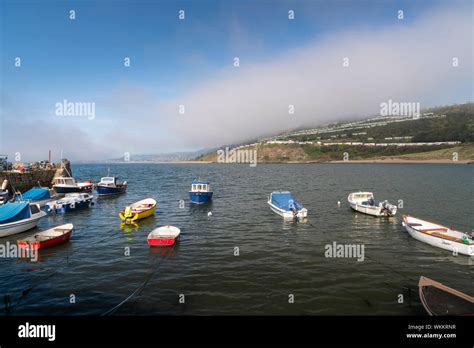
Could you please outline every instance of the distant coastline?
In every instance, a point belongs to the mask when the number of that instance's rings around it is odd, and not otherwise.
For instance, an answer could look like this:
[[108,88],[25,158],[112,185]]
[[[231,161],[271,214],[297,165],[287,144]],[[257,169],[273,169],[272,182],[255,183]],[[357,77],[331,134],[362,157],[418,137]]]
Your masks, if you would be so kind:
[[[345,160],[325,161],[286,161],[264,162],[260,162],[257,164],[388,164],[454,164],[458,165],[463,164],[474,164],[474,160],[460,160],[456,161],[444,159],[438,160],[434,159],[420,160],[394,159],[363,159],[359,160],[351,160],[343,161]],[[216,161],[180,161],[178,162],[152,162],[163,164],[165,163],[170,164],[211,164],[234,165],[247,165],[244,163],[220,163]]]

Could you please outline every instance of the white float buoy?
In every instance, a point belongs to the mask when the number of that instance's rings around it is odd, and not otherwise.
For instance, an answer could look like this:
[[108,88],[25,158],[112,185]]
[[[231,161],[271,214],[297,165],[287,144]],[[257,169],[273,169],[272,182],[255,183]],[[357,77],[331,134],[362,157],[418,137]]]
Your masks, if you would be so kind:
[[208,212],[207,216],[208,214],[208,217],[212,216],[212,212]]
[[338,200],[337,205],[340,206],[341,202],[340,204],[340,200],[339,202]]

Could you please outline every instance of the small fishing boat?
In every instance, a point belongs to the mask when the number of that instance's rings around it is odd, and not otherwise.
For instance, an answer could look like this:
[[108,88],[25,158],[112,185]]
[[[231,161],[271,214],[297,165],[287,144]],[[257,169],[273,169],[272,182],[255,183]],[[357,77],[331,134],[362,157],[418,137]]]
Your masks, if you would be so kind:
[[414,238],[420,241],[436,247],[456,253],[470,256],[474,256],[474,238],[473,233],[470,234],[452,229],[432,222],[427,221],[408,215],[402,215],[403,220],[402,224],[410,235]]
[[201,204],[209,202],[212,200],[213,192],[211,189],[210,183],[207,181],[205,181],[196,180],[192,182],[191,191],[189,191],[189,196],[192,203]]
[[147,241],[150,246],[170,246],[174,245],[175,241],[179,239],[180,233],[180,229],[176,227],[167,225],[169,226],[164,226],[157,228],[151,232],[148,236]]
[[37,250],[55,246],[69,241],[73,231],[73,224],[68,224],[60,225],[44,231],[41,231],[31,236],[21,240],[17,240],[17,244],[21,249]]
[[119,212],[119,217],[128,224],[134,221],[148,217],[154,214],[156,207],[157,203],[155,199],[149,198],[141,200],[130,205],[126,207],[123,211]]
[[48,211],[54,212],[58,214],[89,208],[93,204],[92,199],[93,201],[93,196],[89,193],[67,193],[65,197],[55,201],[49,202],[46,205]]
[[99,183],[95,185],[95,188],[99,196],[106,196],[115,195],[123,193],[125,193],[127,188],[127,183],[126,181],[122,182],[117,179],[119,178],[107,176],[109,177],[102,177]]
[[61,177],[63,176],[54,178],[55,182],[53,187],[56,192],[60,194],[75,193],[86,192],[90,193],[92,191],[94,184],[89,181],[80,182],[76,182],[74,178],[70,177]]
[[287,191],[280,192],[272,192],[269,197],[267,202],[270,206],[272,211],[273,211],[286,219],[302,219],[307,217],[307,209],[303,207],[303,205],[292,197],[291,193]]
[[44,211],[41,211],[39,204],[31,204],[27,202],[10,202],[0,206],[0,237],[4,237],[26,231],[36,227],[41,218],[47,215]]
[[397,207],[391,204],[386,200],[378,203],[375,201],[374,196],[372,192],[355,192],[348,195],[348,201],[352,209],[356,211],[370,215],[379,217],[386,216],[390,217],[395,215],[397,211]]
[[470,316],[474,315],[474,297],[470,296],[459,291],[446,286],[433,280],[422,276],[419,281],[419,297],[426,311],[432,316],[443,316],[447,315],[452,316]]
[[48,188],[42,187],[35,187],[21,194],[16,197],[16,201],[29,201],[30,203],[34,203],[38,204],[42,207],[52,200],[58,198],[58,194],[56,194],[54,190]]

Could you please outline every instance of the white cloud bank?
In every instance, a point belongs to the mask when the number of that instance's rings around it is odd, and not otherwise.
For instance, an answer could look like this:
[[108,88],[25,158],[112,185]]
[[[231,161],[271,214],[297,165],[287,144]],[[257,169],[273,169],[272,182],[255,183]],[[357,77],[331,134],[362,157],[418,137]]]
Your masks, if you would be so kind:
[[[265,63],[253,65],[241,57],[241,67],[225,73],[213,80],[205,82],[179,100],[166,103],[162,106],[165,115],[173,115],[166,123],[178,140],[186,145],[199,146],[217,146],[278,132],[301,125],[321,123],[345,117],[363,116],[380,112],[380,104],[388,99],[410,102],[420,102],[422,108],[451,102],[472,100],[473,69],[472,44],[473,23],[470,12],[464,10],[432,13],[412,26],[396,23],[391,28],[377,32],[366,30],[334,34],[326,37],[323,41]],[[186,105],[186,115],[176,116],[177,103]],[[288,104],[295,105],[295,115],[288,114]],[[457,57],[460,66],[452,67],[453,57]],[[343,57],[349,58],[349,67],[343,67]]]
[[[103,132],[89,132],[59,145],[70,158],[83,160],[121,156],[124,152],[137,153],[156,153],[174,150],[220,146],[279,132],[302,125],[317,124],[348,117],[360,117],[380,112],[380,104],[389,100],[420,103],[422,107],[472,100],[473,74],[473,25],[470,3],[463,8],[445,9],[427,13],[415,23],[410,25],[395,19],[393,25],[376,30],[365,29],[334,33],[303,48],[286,53],[262,63],[251,63],[242,55],[240,68],[234,68],[230,56],[228,68],[194,86],[185,94],[173,100],[161,100],[152,92],[140,87],[120,89],[111,94],[105,106],[116,121],[103,128]],[[35,141],[32,136],[28,151],[45,153],[51,146],[44,131],[38,128],[36,137],[44,141]],[[20,139],[7,133],[3,144],[13,152]],[[19,132],[26,125],[16,118],[13,131]],[[180,116],[177,109],[180,104],[185,105],[186,113]],[[295,105],[295,115],[288,114],[288,104]],[[459,67],[451,66],[454,56],[459,60]],[[349,67],[343,67],[343,57],[349,58]],[[91,122],[90,127],[98,127],[98,123]],[[63,134],[56,139],[68,138]],[[97,117],[100,123],[100,110]]]

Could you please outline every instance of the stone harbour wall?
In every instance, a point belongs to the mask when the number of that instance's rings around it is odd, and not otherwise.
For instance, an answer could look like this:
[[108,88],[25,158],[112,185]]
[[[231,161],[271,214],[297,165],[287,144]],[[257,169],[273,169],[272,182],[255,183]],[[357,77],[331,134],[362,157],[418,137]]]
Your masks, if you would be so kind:
[[19,192],[23,193],[31,188],[40,186],[45,187],[51,187],[55,177],[63,175],[66,176],[72,175],[70,167],[70,162],[64,159],[61,166],[61,163],[57,164],[55,169],[40,169],[22,173],[10,171],[0,171],[0,187],[4,180],[8,180],[8,189],[10,193]]

